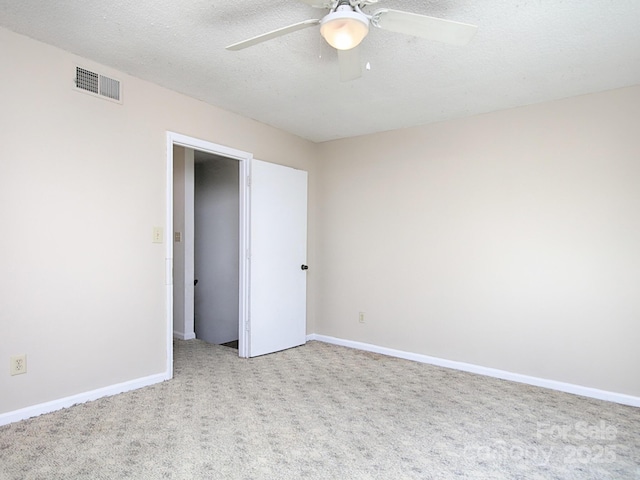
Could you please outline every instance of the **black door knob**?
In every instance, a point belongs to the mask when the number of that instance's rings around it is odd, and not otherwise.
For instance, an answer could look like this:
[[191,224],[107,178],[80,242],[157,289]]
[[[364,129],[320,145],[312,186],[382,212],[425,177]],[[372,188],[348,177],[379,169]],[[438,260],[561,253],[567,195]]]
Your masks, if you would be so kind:
[[194,281],[194,285],[195,287],[198,283],[198,279],[195,279]]
[[308,270],[309,267],[308,266],[303,264],[302,266],[301,264],[301,269],[304,270]]

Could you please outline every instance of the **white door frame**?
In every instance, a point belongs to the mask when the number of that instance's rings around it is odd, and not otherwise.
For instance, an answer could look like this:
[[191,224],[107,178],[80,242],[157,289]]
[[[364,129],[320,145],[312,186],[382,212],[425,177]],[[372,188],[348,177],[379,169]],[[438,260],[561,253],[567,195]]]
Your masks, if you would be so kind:
[[247,186],[253,154],[173,132],[167,132],[166,206],[166,301],[167,371],[172,377],[173,367],[173,199],[173,146],[176,145],[234,159],[239,161],[239,237],[240,241],[239,250],[239,356],[249,358],[249,349],[247,329],[248,323],[249,288],[249,264],[247,260],[247,254],[249,247],[249,190]]

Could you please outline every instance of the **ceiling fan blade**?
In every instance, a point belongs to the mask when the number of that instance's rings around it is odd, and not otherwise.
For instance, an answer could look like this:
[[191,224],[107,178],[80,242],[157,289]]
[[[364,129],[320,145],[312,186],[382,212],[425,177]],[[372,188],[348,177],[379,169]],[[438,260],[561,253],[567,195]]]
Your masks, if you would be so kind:
[[340,75],[340,81],[344,82],[354,80],[362,76],[362,72],[360,62],[359,47],[356,47],[349,50],[337,50],[339,63]]
[[309,27],[317,25],[320,23],[320,19],[310,19],[275,30],[250,38],[246,40],[229,45],[225,49],[235,51],[247,48],[260,43]]
[[474,25],[406,12],[389,9],[380,9],[373,13],[371,23],[375,26],[387,30],[455,45],[466,45],[476,33],[478,27]]

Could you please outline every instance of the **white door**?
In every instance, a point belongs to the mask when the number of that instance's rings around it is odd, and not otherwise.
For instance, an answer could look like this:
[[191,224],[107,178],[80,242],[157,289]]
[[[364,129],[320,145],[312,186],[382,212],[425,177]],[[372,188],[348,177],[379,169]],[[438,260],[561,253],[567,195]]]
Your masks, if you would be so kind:
[[249,356],[254,357],[304,344],[306,340],[306,268],[307,194],[307,172],[253,159],[251,163],[250,244],[249,331]]

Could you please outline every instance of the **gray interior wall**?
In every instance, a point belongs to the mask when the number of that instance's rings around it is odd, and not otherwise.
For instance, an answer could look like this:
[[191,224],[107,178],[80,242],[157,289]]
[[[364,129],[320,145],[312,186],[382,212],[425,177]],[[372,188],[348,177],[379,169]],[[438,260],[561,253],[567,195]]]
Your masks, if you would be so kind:
[[238,339],[239,269],[239,162],[232,159],[196,152],[195,173],[195,275],[198,281],[195,291],[195,327],[196,337],[211,343],[224,343]]
[[[184,306],[185,302],[184,289],[184,242],[174,242],[173,259],[173,327],[174,337],[180,338],[184,338]],[[173,222],[174,232],[184,232],[185,205],[184,204],[184,158],[185,148],[178,146],[173,146],[173,193],[174,199]]]
[[173,325],[174,337],[182,339],[191,339],[195,337],[194,330],[194,180],[194,151],[180,146],[173,146],[173,206],[173,217],[174,229],[172,237],[170,231],[168,241],[173,241],[174,254],[173,259]]

